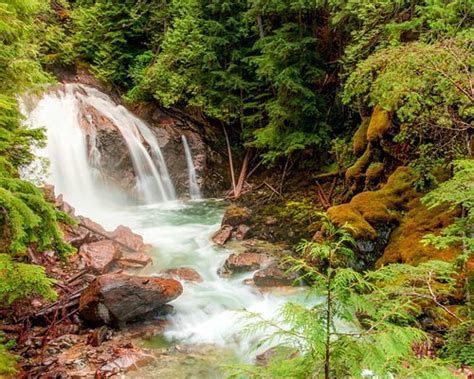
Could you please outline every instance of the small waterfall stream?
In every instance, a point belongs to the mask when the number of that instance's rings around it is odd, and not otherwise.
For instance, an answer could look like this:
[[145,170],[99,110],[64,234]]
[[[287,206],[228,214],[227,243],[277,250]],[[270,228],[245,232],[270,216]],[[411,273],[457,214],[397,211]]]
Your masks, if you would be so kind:
[[196,172],[192,156],[191,150],[188,143],[186,136],[183,135],[181,136],[185,152],[186,159],[188,171],[189,183],[189,191],[191,199],[196,200],[201,199],[201,195],[199,185],[198,185]]

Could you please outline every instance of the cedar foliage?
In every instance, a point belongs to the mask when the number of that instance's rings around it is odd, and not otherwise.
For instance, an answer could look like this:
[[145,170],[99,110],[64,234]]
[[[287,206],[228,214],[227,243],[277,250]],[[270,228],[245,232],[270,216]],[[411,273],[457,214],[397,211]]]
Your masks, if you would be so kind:
[[[295,271],[304,271],[302,278],[311,283],[311,288],[306,304],[315,304],[310,306],[290,302],[283,307],[278,318],[273,320],[266,320],[257,314],[252,314],[248,332],[253,333],[263,330],[270,331],[270,336],[259,343],[273,346],[273,354],[267,367],[244,366],[238,367],[233,377],[247,376],[259,378],[331,378],[360,377],[361,373],[377,377],[391,376],[424,378],[453,377],[439,359],[426,359],[418,357],[413,350],[415,345],[429,344],[428,336],[419,328],[417,318],[422,312],[420,307],[434,306],[439,308],[439,317],[449,316],[449,310],[438,301],[445,297],[453,290],[455,282],[452,278],[453,268],[448,262],[433,261],[416,266],[393,264],[374,271],[360,273],[347,266],[353,257],[354,239],[347,229],[337,227],[325,219],[323,242],[304,242],[299,247],[305,259],[289,258]],[[318,266],[307,263],[318,261]]]

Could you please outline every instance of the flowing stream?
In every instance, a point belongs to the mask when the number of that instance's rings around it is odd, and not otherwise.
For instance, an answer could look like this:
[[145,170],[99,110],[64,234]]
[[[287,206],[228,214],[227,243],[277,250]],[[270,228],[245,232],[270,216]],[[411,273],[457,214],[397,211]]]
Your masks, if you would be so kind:
[[[177,200],[172,200],[175,196],[158,143],[148,126],[121,106],[117,106],[105,95],[94,89],[84,88],[78,92],[76,86],[67,85],[66,90],[46,95],[28,115],[29,121],[33,126],[43,126],[47,127],[48,143],[47,148],[38,152],[51,161],[50,175],[46,178],[76,209],[78,213],[92,218],[110,230],[122,223],[143,236],[146,242],[153,245],[154,264],[146,269],[145,274],[154,275],[167,268],[187,266],[194,268],[204,278],[202,283],[183,282],[184,293],[172,303],[176,311],[170,316],[170,323],[163,334],[167,343],[191,346],[211,346],[212,353],[206,355],[217,357],[214,363],[205,363],[206,370],[194,378],[221,377],[212,367],[217,366],[233,357],[241,361],[251,361],[257,353],[250,348],[260,336],[246,336],[242,332],[245,323],[241,309],[257,312],[268,318],[276,315],[278,310],[288,299],[288,294],[264,293],[241,282],[246,278],[251,278],[252,272],[230,278],[222,278],[216,272],[231,252],[213,245],[210,236],[220,225],[225,203],[214,200],[184,202]],[[134,158],[135,169],[150,204],[144,205],[131,205],[121,196],[105,186],[91,160],[101,158],[93,155],[94,145],[88,151],[85,134],[78,121],[79,101],[84,101],[93,106],[117,124]],[[181,377],[177,374],[163,374],[160,360],[156,360],[152,367],[141,372],[138,377]],[[191,152],[188,147],[188,168],[192,166]],[[300,298],[304,296],[300,290],[289,296]],[[144,148],[144,140],[152,150],[151,154]],[[196,362],[184,366],[191,369]]]

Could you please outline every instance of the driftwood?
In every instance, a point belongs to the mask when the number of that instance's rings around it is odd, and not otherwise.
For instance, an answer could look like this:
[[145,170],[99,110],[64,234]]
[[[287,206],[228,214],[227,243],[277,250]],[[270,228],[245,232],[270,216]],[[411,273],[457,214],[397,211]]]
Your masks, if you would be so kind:
[[280,197],[282,197],[282,195],[272,186],[265,181],[262,183],[269,188],[271,190],[277,195]]

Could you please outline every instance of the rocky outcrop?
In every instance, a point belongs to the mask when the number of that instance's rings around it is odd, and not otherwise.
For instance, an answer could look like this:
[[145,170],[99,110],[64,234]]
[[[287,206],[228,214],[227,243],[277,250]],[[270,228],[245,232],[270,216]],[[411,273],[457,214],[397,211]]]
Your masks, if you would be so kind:
[[163,306],[178,297],[182,292],[182,286],[178,281],[170,279],[147,277],[138,277],[121,274],[108,274],[97,277],[83,293],[80,298],[80,302],[79,307],[81,316],[84,320],[93,324],[102,324],[118,326],[128,322],[145,319],[150,317],[164,309]]
[[250,235],[251,227],[246,224],[250,221],[251,213],[249,209],[232,204],[226,210],[220,228],[212,237],[213,242],[222,246],[233,236],[238,240],[243,240]]

